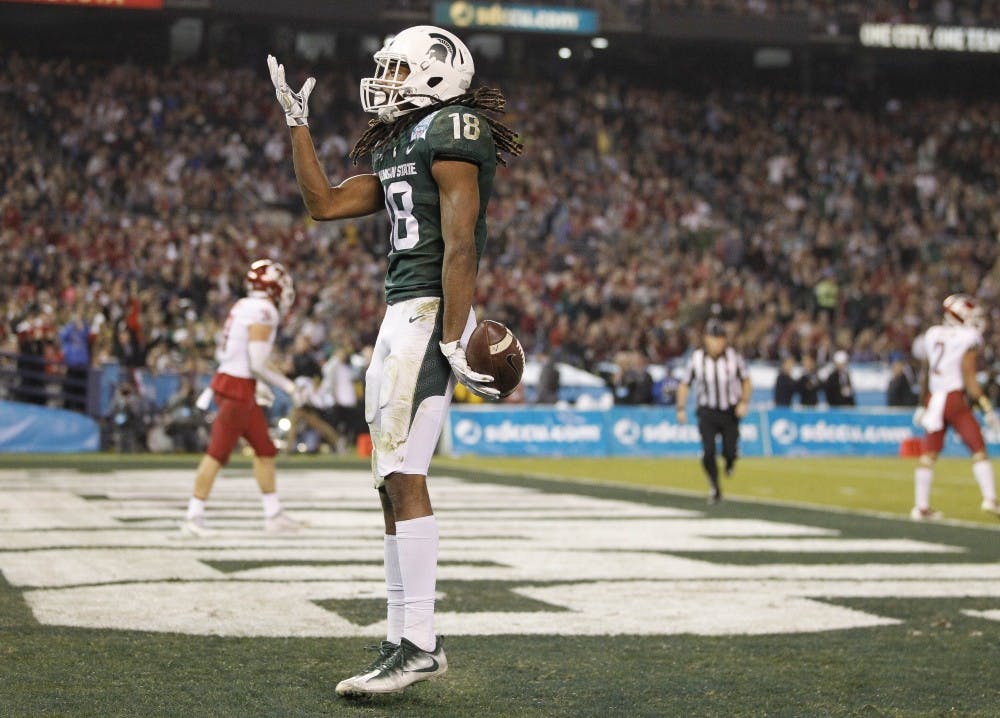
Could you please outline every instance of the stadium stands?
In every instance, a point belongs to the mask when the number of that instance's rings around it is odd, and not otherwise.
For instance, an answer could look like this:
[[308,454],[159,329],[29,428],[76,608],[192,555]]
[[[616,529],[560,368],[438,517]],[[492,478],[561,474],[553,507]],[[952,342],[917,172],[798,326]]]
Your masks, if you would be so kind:
[[[564,360],[591,371],[623,350],[639,350],[655,365],[684,355],[704,317],[718,312],[735,328],[736,346],[750,358],[770,360],[809,352],[823,361],[837,348],[849,348],[854,361],[884,361],[909,354],[914,336],[937,314],[941,296],[958,289],[978,293],[989,306],[998,307],[997,259],[1000,104],[992,100],[831,95],[748,87],[735,92],[683,92],[613,72],[590,78],[568,65],[559,77],[496,79],[510,98],[507,122],[521,133],[527,152],[499,173],[479,299],[482,312],[516,328],[527,352],[558,348]],[[287,137],[262,66],[152,65],[6,53],[0,68],[0,152],[0,349],[15,353],[40,335],[47,360],[59,359],[54,334],[77,311],[91,323],[94,366],[111,359],[161,372],[207,372],[221,318],[241,286],[240,270],[252,256],[274,255],[294,269],[300,298],[280,344],[307,332],[321,354],[333,340],[359,348],[372,343],[381,302],[386,233],[383,218],[322,225],[304,219],[290,164]],[[356,103],[357,67],[342,71],[319,66],[311,116],[322,159],[332,179],[366,170],[352,166],[346,155],[366,122]],[[989,20],[996,3],[954,3],[951,10]],[[763,7],[795,10],[800,3],[766,2]],[[743,11],[760,3],[714,3]]]

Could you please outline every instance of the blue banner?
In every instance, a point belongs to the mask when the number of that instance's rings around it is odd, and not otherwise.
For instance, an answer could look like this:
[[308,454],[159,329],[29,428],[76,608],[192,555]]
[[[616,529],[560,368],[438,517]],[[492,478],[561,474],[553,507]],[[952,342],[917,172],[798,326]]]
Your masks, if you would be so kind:
[[[507,408],[453,406],[445,437],[449,452],[455,455],[470,454],[495,456],[656,456],[698,454],[701,445],[696,424],[677,424],[675,410],[652,407],[587,411],[537,407]],[[760,427],[761,416],[754,411],[740,423],[741,449],[745,455],[763,455],[763,444]]]
[[[605,413],[610,428],[608,445],[609,455],[657,456],[698,454],[702,448],[696,420],[693,415],[688,423],[682,425],[677,422],[675,409],[639,408],[615,408]],[[741,452],[745,455],[761,455],[763,451],[760,427],[761,416],[757,413],[752,412],[740,422]]]
[[606,412],[563,410],[544,408],[518,408],[508,409],[479,406],[475,407],[452,408],[446,437],[450,439],[450,452],[456,455],[468,454],[502,456],[607,456],[608,452]]
[[[469,454],[496,456],[688,456],[700,454],[700,438],[696,423],[678,424],[674,407],[642,407],[587,411],[563,410],[547,407],[456,406],[452,407],[444,439],[446,452],[456,455]],[[899,456],[904,442],[923,435],[923,431],[913,426],[911,410],[850,409],[824,410],[770,409],[750,412],[740,423],[740,453],[745,456]],[[949,430],[942,454],[948,456],[969,456],[969,452],[954,433]],[[1000,434],[984,431],[988,444],[1000,443]]]
[[764,455],[783,456],[827,455],[898,455],[902,442],[920,434],[913,425],[911,412],[851,410],[804,410],[772,409],[767,412],[769,445]]
[[91,418],[75,412],[16,402],[0,401],[0,453],[22,452],[27,453],[54,453],[93,452],[99,449],[100,432],[98,424]]

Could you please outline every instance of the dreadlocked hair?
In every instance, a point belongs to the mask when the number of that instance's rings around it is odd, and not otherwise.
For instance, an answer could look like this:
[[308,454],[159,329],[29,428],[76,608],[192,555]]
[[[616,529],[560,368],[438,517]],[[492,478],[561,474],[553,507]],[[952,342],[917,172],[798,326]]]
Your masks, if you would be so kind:
[[[358,164],[358,160],[399,137],[426,116],[444,107],[458,105],[500,114],[504,114],[506,109],[506,100],[500,89],[481,87],[447,101],[439,101],[427,107],[410,112],[391,123],[386,123],[376,118],[371,121],[351,152],[350,157],[354,164]],[[517,133],[494,117],[486,116],[497,148],[496,157],[498,164],[506,165],[507,163],[501,152],[514,156],[520,156],[523,150],[523,144],[517,141]]]

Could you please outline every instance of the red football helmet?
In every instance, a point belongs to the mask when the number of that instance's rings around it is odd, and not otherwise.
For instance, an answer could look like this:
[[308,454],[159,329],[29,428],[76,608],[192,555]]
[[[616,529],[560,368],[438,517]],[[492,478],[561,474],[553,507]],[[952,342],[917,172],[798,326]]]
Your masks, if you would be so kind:
[[264,292],[282,314],[286,313],[294,303],[295,292],[291,276],[281,264],[268,259],[259,259],[252,264],[246,275],[246,292]]
[[985,312],[978,302],[972,297],[966,294],[954,294],[947,297],[943,303],[945,324],[967,326],[983,331],[985,325]]

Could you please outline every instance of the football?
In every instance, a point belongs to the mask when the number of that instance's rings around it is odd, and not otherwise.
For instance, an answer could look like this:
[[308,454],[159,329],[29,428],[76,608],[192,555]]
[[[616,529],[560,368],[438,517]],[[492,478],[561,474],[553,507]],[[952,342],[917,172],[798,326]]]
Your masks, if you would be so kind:
[[467,362],[472,370],[480,373],[492,375],[494,379],[492,386],[500,391],[500,398],[508,396],[516,389],[521,380],[525,362],[524,352],[519,341],[509,328],[499,322],[491,320],[482,320],[471,335],[465,349]]

